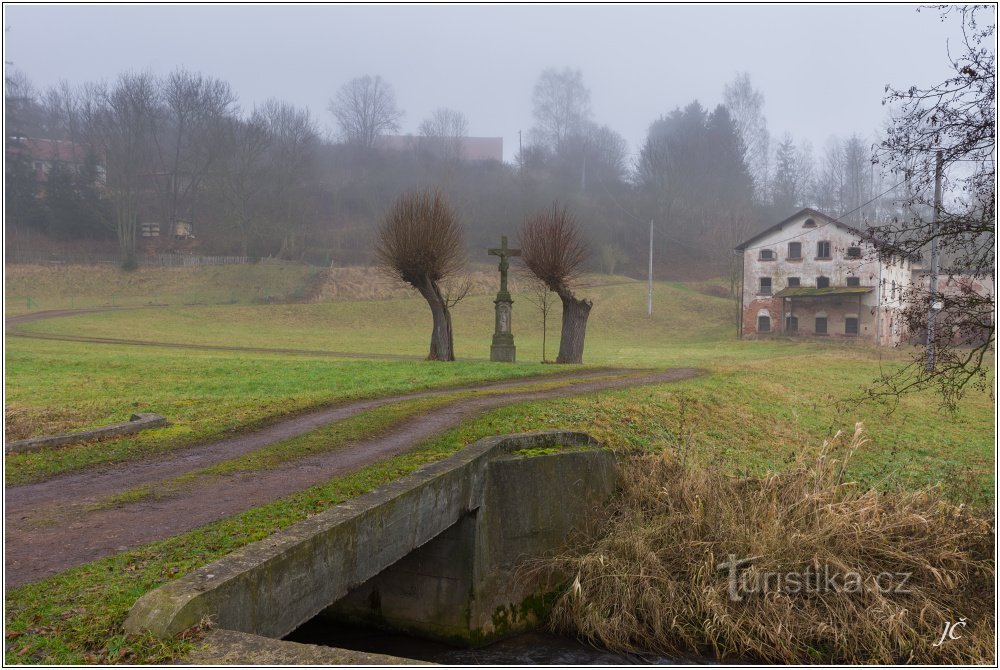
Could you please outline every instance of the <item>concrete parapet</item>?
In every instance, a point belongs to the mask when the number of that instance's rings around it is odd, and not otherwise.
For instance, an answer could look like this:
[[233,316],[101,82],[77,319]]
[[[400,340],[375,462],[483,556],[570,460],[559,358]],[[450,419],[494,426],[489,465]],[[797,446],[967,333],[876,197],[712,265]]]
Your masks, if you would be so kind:
[[209,631],[201,638],[199,648],[180,661],[186,665],[238,665],[242,666],[313,665],[421,665],[420,661],[392,656],[368,653],[323,646],[289,642],[233,631],[215,629]]
[[475,645],[527,627],[537,621],[533,600],[556,587],[551,581],[515,583],[512,574],[520,560],[560,548],[573,528],[582,528],[614,490],[617,476],[612,453],[591,448],[599,445],[590,436],[579,432],[548,431],[486,438],[441,461],[426,466],[405,477],[307,519],[142,596],[124,624],[130,632],[148,631],[167,638],[207,619],[220,628],[280,639],[349,594],[344,609],[357,615],[377,610],[382,624]]
[[132,415],[129,421],[62,435],[33,438],[6,443],[5,448],[5,453],[17,453],[73,444],[101,438],[115,437],[139,432],[146,429],[164,426],[166,422],[165,417],[152,413],[139,413]]

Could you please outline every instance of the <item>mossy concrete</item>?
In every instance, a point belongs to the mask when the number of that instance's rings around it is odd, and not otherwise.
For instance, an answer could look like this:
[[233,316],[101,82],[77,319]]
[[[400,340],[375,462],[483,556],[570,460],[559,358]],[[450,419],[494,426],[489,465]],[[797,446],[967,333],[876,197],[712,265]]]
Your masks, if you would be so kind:
[[547,615],[556,591],[567,576],[525,568],[524,562],[561,549],[572,532],[586,532],[589,522],[599,516],[596,512],[612,494],[618,480],[612,453],[585,447],[537,447],[517,450],[489,461],[486,469],[482,505],[438,536],[348,594],[322,614],[332,627],[343,621],[391,629],[464,646],[478,646],[537,626]]
[[[551,590],[558,577],[519,582],[514,572],[521,559],[559,548],[573,528],[583,527],[595,508],[611,495],[616,481],[614,458],[585,433],[555,430],[483,439],[453,455],[362,496],[307,519],[144,595],[135,605],[125,623],[127,631],[148,631],[166,638],[208,619],[217,627],[279,639],[438,537],[451,545],[447,551],[432,544],[409,559],[429,579],[412,581],[411,597],[393,600],[391,590],[366,599],[366,607],[390,623],[395,606],[406,612],[411,624],[401,626],[471,643],[487,641],[535,623],[539,616],[524,604]],[[536,456],[514,455],[514,451],[544,449],[558,445],[570,448],[562,452]]]
[[5,445],[5,453],[18,453],[75,444],[91,440],[122,436],[139,432],[147,429],[165,426],[166,421],[165,417],[152,413],[138,413],[131,416],[129,421],[85,430],[74,433],[40,437],[10,442]]
[[198,641],[195,650],[178,661],[185,665],[238,665],[242,666],[313,665],[391,665],[424,664],[419,661],[393,656],[355,651],[324,646],[288,642],[235,631],[213,629],[204,634]]

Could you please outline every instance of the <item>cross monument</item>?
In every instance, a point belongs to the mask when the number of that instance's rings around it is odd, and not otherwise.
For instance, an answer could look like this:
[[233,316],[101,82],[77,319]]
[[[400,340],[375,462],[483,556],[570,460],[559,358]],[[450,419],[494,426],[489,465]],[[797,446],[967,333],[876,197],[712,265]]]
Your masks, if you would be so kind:
[[508,256],[521,256],[521,250],[509,248],[507,244],[507,236],[501,236],[501,247],[488,249],[489,255],[500,256],[499,268],[501,277],[500,289],[495,300],[495,330],[492,341],[490,361],[515,363],[516,348],[511,330],[512,299],[507,288]]

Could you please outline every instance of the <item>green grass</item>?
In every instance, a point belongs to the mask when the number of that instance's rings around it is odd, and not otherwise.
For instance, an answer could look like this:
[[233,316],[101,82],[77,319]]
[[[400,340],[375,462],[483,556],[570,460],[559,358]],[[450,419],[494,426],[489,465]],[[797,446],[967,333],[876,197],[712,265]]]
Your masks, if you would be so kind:
[[6,368],[7,414],[26,426],[24,434],[38,433],[52,413],[70,422],[54,432],[120,422],[139,410],[165,415],[171,423],[165,428],[146,431],[127,438],[64,448],[6,456],[6,485],[28,482],[70,470],[145,457],[208,439],[228,436],[297,412],[346,401],[465,384],[565,372],[556,366],[528,365],[505,366],[482,363],[431,363],[419,361],[355,360],[105,346],[10,338],[7,344]]
[[[291,461],[341,449],[353,442],[382,435],[406,419],[446,406],[471,397],[480,398],[505,395],[508,391],[469,391],[449,393],[436,397],[399,401],[338,421],[300,436],[281,441],[242,455],[150,485],[140,486],[97,502],[94,507],[106,507],[151,498],[165,498],[208,479],[243,472],[250,472],[276,468]],[[540,380],[536,383],[525,384],[518,392],[527,392],[564,387],[573,384],[575,380],[549,381]]]
[[139,306],[151,304],[222,304],[253,303],[301,296],[320,268],[303,265],[254,265],[171,267],[142,267],[133,272],[125,272],[114,266],[44,265],[5,265],[5,283],[6,311],[8,315],[44,310],[115,306]]
[[[800,366],[791,361],[761,375],[766,363],[678,383],[609,392],[594,396],[519,404],[493,411],[404,454],[283,499],[197,530],[71,570],[38,583],[13,589],[7,595],[7,630],[17,634],[6,655],[7,663],[162,662],[183,653],[188,643],[122,636],[122,622],[133,602],[145,592],[318,511],[358,495],[452,453],[478,438],[495,434],[556,427],[587,430],[618,450],[643,449],[677,455],[692,443],[696,454],[733,473],[760,472],[784,466],[803,448],[813,448],[833,427],[851,428],[853,418],[869,419],[870,444],[862,454],[882,470],[873,470],[863,463],[852,473],[870,483],[888,486],[897,480],[910,486],[934,483],[941,478],[940,465],[956,455],[937,450],[943,439],[962,445],[981,495],[991,495],[992,438],[984,428],[992,410],[987,402],[976,402],[962,410],[951,425],[935,412],[934,397],[909,397],[895,414],[885,417],[871,410],[847,419],[818,395],[803,396],[795,386],[775,386],[775,378],[793,379]],[[826,391],[832,395],[847,391],[874,369],[849,355],[827,361],[840,374]],[[934,456],[914,469],[911,458],[928,451]],[[924,424],[909,425],[915,414],[929,414]]]
[[[595,299],[584,358],[591,365],[706,367],[707,376],[682,382],[511,406],[492,411],[403,455],[195,531],[98,561],[7,592],[7,663],[161,662],[176,659],[189,643],[123,636],[122,621],[134,601],[146,591],[324,508],[360,494],[487,435],[555,427],[588,431],[618,451],[649,450],[670,458],[696,458],[731,473],[761,473],[782,468],[835,432],[863,420],[870,441],[854,459],[851,475],[866,485],[911,487],[942,484],[952,499],[988,506],[994,499],[994,404],[986,395],[970,394],[954,415],[942,411],[937,397],[924,393],[905,397],[893,414],[873,405],[845,404],[884,369],[900,365],[905,353],[849,344],[735,340],[731,301],[706,295],[682,284],[656,284],[653,318],[645,317],[645,284],[633,282],[582,289],[578,294]],[[564,370],[555,366],[353,360],[68,343],[7,338],[7,400],[26,422],[87,426],[113,422],[138,409],[166,414],[174,425],[127,439],[7,458],[7,485],[100,463],[138,458],[270,421],[288,413],[344,400]],[[174,307],[85,316],[25,325],[38,331],[151,340],[422,355],[426,350],[431,320],[423,302],[415,299],[302,305],[250,305]],[[290,458],[335,447],[349,436],[384,430],[412,413],[437,405],[438,399],[392,405],[224,464],[215,469],[271,467]],[[492,304],[488,296],[470,296],[454,312],[458,356],[487,357],[492,326]],[[541,360],[539,318],[525,296],[515,295],[514,326],[520,361]],[[556,355],[559,307],[550,321],[548,355]]]
[[[388,353],[426,356],[432,320],[425,302],[416,295],[412,298],[377,301],[344,301],[320,304],[175,306],[145,310],[94,314],[25,324],[19,328],[39,332],[181,343],[310,349],[358,353]],[[731,303],[684,288],[657,283],[653,318],[646,317],[646,283],[619,278],[616,284],[580,289],[578,294],[595,300],[588,327],[585,361],[591,363],[659,364],[677,343],[694,344],[731,338],[735,330],[726,315]],[[488,358],[493,328],[493,295],[473,295],[460,302],[452,312],[457,357]],[[514,329],[519,361],[541,361],[541,319],[536,308],[525,296],[514,294]],[[559,308],[557,303],[549,323],[546,357],[554,359],[558,349]]]

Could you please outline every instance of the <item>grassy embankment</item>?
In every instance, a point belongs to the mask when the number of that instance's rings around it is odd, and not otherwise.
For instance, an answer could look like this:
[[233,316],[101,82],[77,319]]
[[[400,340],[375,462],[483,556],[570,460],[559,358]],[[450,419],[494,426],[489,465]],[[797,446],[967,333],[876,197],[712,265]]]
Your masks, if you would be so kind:
[[132,273],[125,273],[115,266],[105,265],[88,266],[70,265],[9,265],[5,267],[6,314],[11,315],[43,310],[103,307],[131,307],[155,304],[223,304],[254,303],[299,296],[318,272],[318,268],[306,265],[291,265],[252,264],[225,266],[158,267],[142,267]]
[[[589,363],[651,366],[690,365],[708,368],[710,375],[685,382],[505,408],[487,414],[407,454],[202,529],[90,564],[8,593],[8,662],[146,661],[173,657],[185,647],[183,640],[166,643],[123,637],[120,626],[129,607],[142,592],[324,507],[364,492],[486,435],[556,426],[589,430],[615,448],[670,452],[694,443],[714,464],[733,474],[785,468],[799,452],[836,430],[864,419],[872,442],[855,459],[851,475],[869,484],[915,486],[942,481],[953,497],[981,503],[992,499],[992,403],[982,396],[971,396],[956,416],[940,413],[933,395],[907,397],[893,415],[885,416],[876,407],[845,408],[839,401],[858,391],[876,375],[880,365],[898,365],[899,355],[864,347],[798,342],[738,342],[731,339],[730,303],[678,286],[658,284],[654,318],[646,319],[644,285],[633,283],[580,291],[596,299],[585,357]],[[122,410],[131,411],[135,396],[158,400],[175,421],[173,442],[303,406],[329,401],[337,385],[353,382],[354,393],[385,393],[450,374],[468,379],[502,369],[506,375],[529,367],[460,363],[448,365],[396,361],[374,364],[369,362],[44,342],[9,338],[7,395],[38,416],[65,404],[83,420],[98,422]],[[429,318],[418,299],[363,303],[173,308],[81,317],[29,325],[44,331],[157,340],[420,354],[424,351]],[[491,306],[488,296],[472,296],[455,311],[458,355],[488,352]],[[540,333],[526,299],[514,306],[520,359],[540,358]],[[166,442],[151,444],[125,449],[127,459],[167,447]],[[79,466],[49,455],[50,471]],[[333,426],[298,440],[324,440]],[[550,358],[554,352],[557,328],[550,325]],[[33,477],[48,466],[23,467]],[[91,446],[64,451],[91,451]]]

